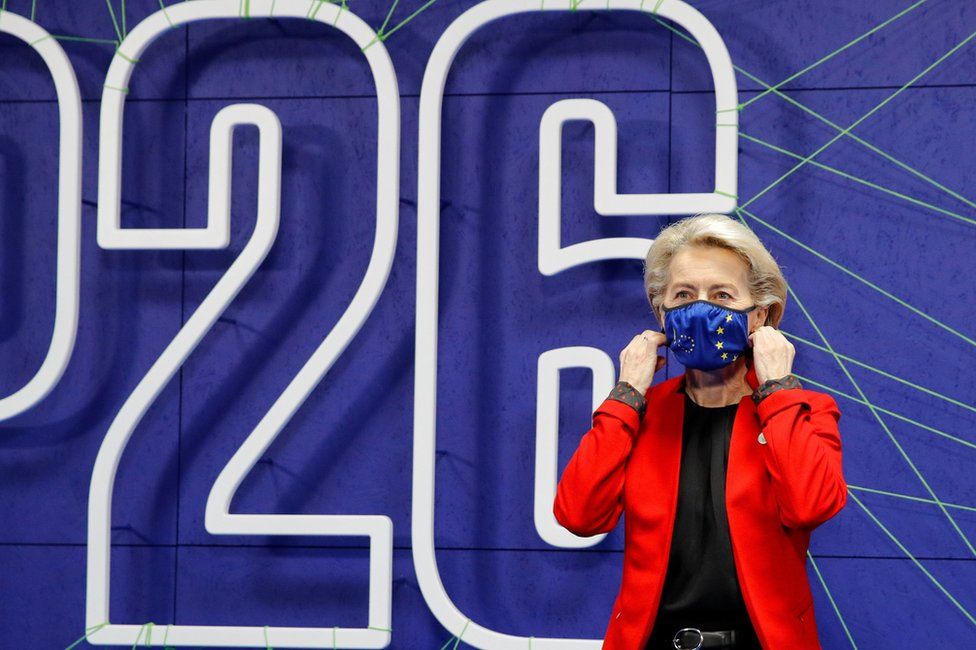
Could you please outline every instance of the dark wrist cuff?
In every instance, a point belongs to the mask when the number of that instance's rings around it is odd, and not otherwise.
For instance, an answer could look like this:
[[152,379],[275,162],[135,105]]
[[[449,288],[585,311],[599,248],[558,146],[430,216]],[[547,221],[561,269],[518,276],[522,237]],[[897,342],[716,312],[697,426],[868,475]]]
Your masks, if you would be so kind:
[[614,387],[607,398],[623,402],[634,408],[637,412],[640,418],[643,419],[646,409],[646,400],[643,394],[626,381],[619,381]]
[[795,388],[802,388],[798,378],[791,373],[779,378],[768,380],[756,387],[752,395],[752,399],[757,405],[767,396],[779,390]]

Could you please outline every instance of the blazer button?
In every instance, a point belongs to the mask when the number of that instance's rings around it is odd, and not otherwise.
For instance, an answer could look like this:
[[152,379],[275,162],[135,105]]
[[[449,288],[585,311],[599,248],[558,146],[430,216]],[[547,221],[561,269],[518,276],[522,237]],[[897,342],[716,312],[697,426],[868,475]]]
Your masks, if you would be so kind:
[[764,432],[760,432],[757,439],[760,444],[767,444],[767,441],[764,435]]

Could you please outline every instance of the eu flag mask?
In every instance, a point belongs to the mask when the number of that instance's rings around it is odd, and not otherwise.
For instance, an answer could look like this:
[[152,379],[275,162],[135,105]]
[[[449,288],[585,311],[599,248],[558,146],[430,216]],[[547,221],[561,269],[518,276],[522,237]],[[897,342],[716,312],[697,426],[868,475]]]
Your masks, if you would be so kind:
[[748,312],[756,309],[757,305],[741,310],[703,300],[697,300],[670,308],[663,308],[665,315],[665,326],[661,330],[666,336],[668,346],[683,366],[704,370],[714,370],[732,363],[749,348]]

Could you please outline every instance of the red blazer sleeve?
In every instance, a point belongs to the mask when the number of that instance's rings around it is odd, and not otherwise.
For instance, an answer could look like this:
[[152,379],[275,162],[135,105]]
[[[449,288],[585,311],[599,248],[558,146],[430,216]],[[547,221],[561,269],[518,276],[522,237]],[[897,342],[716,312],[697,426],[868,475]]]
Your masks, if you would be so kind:
[[832,396],[809,390],[796,388],[776,391],[759,402],[757,410],[766,444],[761,445],[767,468],[771,474],[772,488],[779,506],[780,520],[788,527],[812,530],[838,513],[847,502],[847,487],[842,470],[842,451],[838,424],[841,415]]
[[622,512],[622,496],[625,466],[640,426],[640,417],[634,408],[620,401],[608,398],[593,413],[593,426],[583,437],[566,467],[558,484],[553,509],[556,520],[565,528],[574,534],[585,537],[607,532],[614,528]]

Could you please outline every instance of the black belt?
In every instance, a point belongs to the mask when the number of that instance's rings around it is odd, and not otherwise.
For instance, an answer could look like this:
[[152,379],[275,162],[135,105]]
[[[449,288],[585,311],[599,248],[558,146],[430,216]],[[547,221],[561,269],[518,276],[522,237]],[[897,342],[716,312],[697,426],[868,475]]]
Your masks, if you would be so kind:
[[704,631],[693,627],[679,629],[672,639],[673,647],[679,650],[699,650],[703,648],[737,648],[736,642],[743,636],[735,630]]

